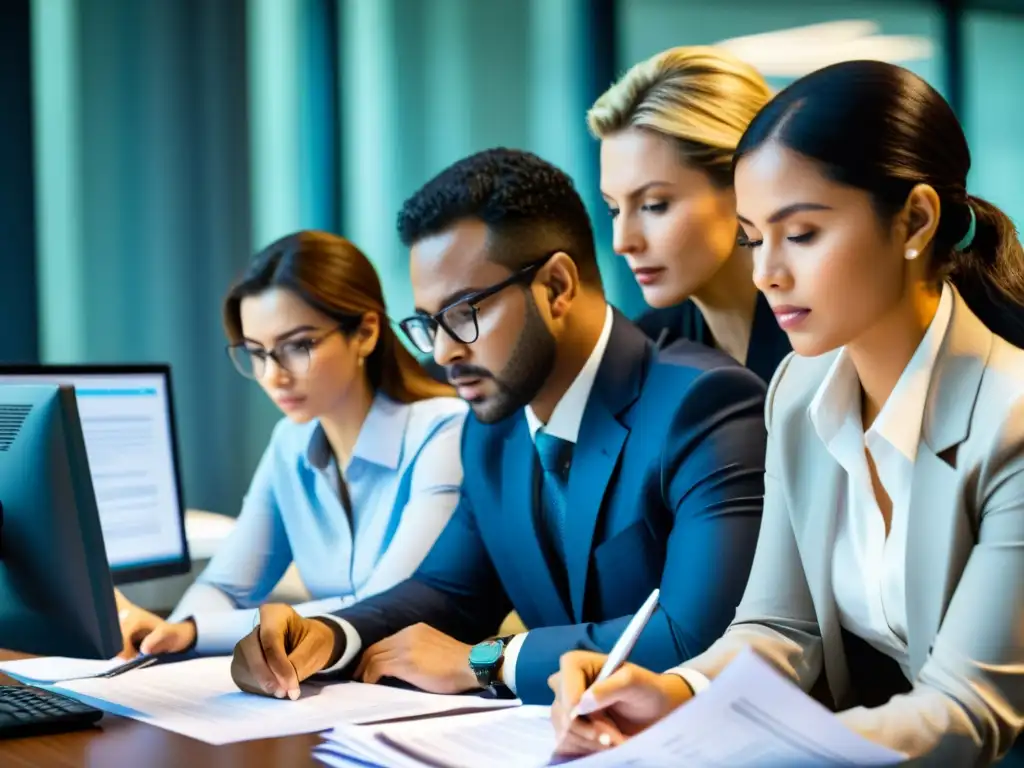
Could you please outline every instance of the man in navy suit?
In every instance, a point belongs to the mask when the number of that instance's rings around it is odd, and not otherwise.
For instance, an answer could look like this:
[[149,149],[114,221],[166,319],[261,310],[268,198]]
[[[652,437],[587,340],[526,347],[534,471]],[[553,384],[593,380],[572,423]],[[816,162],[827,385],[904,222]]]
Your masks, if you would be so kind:
[[[607,652],[652,590],[660,587],[660,604],[630,657],[648,668],[667,669],[705,650],[730,622],[744,589],[760,526],[764,469],[763,382],[724,354],[685,341],[657,351],[640,330],[606,304],[589,219],[569,177],[529,153],[498,149],[471,156],[445,170],[406,202],[398,220],[401,237],[410,248],[416,314],[401,323],[412,343],[436,359],[473,411],[463,434],[464,481],[460,502],[444,532],[413,577],[388,591],[326,617],[302,618],[286,606],[264,606],[260,625],[234,649],[233,673],[238,686],[252,692],[296,697],[300,680],[321,671],[338,672],[369,682],[394,677],[429,691],[450,693],[503,684],[527,703],[551,702],[547,681],[566,651],[583,648]],[[530,631],[484,642],[514,608]]]

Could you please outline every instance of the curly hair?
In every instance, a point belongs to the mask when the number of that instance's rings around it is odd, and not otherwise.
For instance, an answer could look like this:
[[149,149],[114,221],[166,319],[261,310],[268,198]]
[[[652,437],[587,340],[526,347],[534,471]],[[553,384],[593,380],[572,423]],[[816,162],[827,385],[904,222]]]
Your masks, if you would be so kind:
[[398,229],[402,242],[408,247],[425,238],[443,231],[462,219],[478,219],[487,226],[490,234],[488,258],[513,270],[555,251],[564,251],[573,259],[583,281],[593,286],[601,284],[591,223],[584,204],[569,175],[532,153],[506,148],[494,148],[471,155],[446,168],[406,200],[398,216]]

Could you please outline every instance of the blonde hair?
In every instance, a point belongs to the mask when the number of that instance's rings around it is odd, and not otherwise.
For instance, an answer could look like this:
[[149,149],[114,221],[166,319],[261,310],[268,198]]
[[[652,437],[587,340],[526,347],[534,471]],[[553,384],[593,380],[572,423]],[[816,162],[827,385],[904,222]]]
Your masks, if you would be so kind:
[[772,98],[771,90],[756,69],[721,49],[703,46],[671,48],[635,65],[597,100],[587,114],[588,127],[595,138],[602,139],[629,127],[645,128],[677,140],[685,161],[709,174],[713,181],[726,186],[731,184],[732,157],[740,138],[761,107]]

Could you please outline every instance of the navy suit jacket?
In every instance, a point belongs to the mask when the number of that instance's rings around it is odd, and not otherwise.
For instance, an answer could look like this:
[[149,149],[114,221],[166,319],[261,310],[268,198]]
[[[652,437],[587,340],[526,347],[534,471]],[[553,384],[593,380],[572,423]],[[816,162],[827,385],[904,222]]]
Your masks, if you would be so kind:
[[415,575],[392,589],[337,613],[356,627],[364,648],[420,621],[471,644],[492,636],[511,608],[516,610],[530,631],[517,659],[515,678],[518,696],[526,703],[549,703],[553,698],[546,681],[558,669],[560,655],[574,648],[608,652],[631,618],[654,588],[661,586],[660,605],[632,653],[631,660],[654,670],[668,669],[706,650],[731,622],[745,586],[758,535],[763,501],[763,478],[766,441],[763,413],[766,386],[756,375],[718,352],[684,340],[658,351],[636,326],[616,313],[610,339],[585,410],[569,475],[565,549],[567,585],[560,591],[540,542],[536,492],[541,474],[524,412],[490,426],[469,418],[463,436],[464,484],[454,516]]

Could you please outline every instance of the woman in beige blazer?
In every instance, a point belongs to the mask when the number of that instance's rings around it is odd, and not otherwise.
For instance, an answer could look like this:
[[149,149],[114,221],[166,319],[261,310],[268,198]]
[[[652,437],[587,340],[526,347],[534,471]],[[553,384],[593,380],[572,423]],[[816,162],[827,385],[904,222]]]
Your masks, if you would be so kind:
[[965,190],[971,157],[961,128],[944,98],[911,72],[880,62],[846,62],[815,72],[781,92],[761,111],[742,139],[736,154],[735,181],[743,240],[754,250],[754,282],[766,296],[796,352],[781,364],[770,385],[765,414],[769,435],[762,527],[748,586],[730,629],[710,649],[664,675],[629,666],[588,690],[582,709],[594,714],[570,721],[568,715],[596,676],[605,658],[587,653],[569,653],[551,682],[557,698],[552,712],[563,753],[587,753],[627,739],[705,689],[741,649],[749,646],[797,684],[832,706],[849,728],[927,765],[986,766],[1006,755],[1024,727],[1024,354],[984,325],[993,298],[1024,306],[1024,253],[1011,223],[1001,211]]

